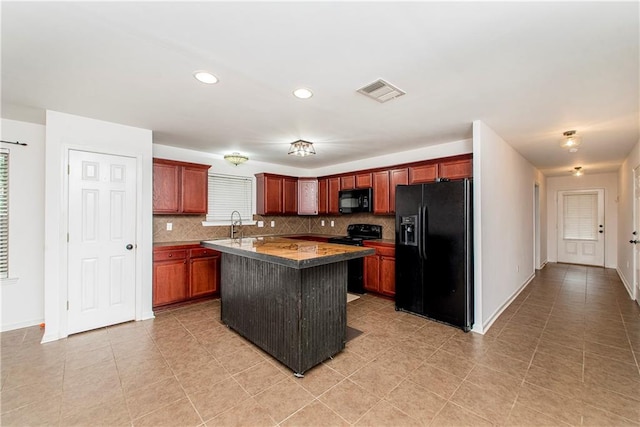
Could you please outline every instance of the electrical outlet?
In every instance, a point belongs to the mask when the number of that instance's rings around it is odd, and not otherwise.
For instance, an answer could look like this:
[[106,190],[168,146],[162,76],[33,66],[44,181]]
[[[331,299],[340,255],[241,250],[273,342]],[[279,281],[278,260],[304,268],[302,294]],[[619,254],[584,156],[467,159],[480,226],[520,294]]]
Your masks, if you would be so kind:
[[321,220],[321,226],[325,227],[323,226],[325,226],[325,221],[323,220]]
[[335,224],[333,220],[331,220],[330,225],[332,227],[334,227],[334,223]]
[[166,230],[168,231],[172,231],[172,223],[168,222],[167,224],[166,222]]
[[264,227],[264,221],[257,221],[257,227],[261,228]]
[[271,227],[275,227],[275,221],[271,221],[270,224]]

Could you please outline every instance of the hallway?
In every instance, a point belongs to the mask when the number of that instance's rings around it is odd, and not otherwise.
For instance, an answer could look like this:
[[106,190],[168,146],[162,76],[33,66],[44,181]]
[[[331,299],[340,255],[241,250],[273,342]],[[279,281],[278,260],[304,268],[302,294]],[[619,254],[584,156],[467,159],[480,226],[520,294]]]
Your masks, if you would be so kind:
[[367,295],[348,304],[348,325],[364,332],[347,343],[346,350],[296,379],[285,367],[219,323],[220,301],[215,300],[159,313],[154,320],[129,323],[80,334],[53,343],[39,344],[42,332],[36,327],[2,333],[1,399],[2,426],[47,425],[109,425],[305,426],[554,425],[640,425],[640,308],[629,297],[615,270],[549,263],[482,337],[395,310],[392,301]]

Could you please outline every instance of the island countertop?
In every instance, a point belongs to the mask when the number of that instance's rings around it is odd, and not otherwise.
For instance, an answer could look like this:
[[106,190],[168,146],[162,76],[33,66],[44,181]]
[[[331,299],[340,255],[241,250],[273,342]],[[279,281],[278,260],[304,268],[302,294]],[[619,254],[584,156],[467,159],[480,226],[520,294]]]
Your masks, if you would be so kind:
[[223,253],[227,253],[281,265],[292,268],[300,269],[349,260],[375,254],[375,249],[356,246],[343,245],[276,237],[248,237],[246,238],[204,241],[200,242],[202,246],[216,250]]

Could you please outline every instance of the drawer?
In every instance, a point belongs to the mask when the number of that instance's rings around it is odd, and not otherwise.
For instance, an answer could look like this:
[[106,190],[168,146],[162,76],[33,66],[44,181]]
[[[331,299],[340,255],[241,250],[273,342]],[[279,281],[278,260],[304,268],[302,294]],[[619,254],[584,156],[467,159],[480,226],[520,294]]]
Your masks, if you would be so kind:
[[206,257],[215,256],[219,256],[220,252],[207,248],[198,248],[194,249],[190,249],[190,257],[193,258]]
[[154,251],[153,260],[156,261],[164,261],[180,259],[186,259],[187,255],[187,250],[167,250],[165,251]]
[[395,257],[395,248],[391,247],[376,246],[375,248],[376,250],[376,254],[382,256],[391,257]]

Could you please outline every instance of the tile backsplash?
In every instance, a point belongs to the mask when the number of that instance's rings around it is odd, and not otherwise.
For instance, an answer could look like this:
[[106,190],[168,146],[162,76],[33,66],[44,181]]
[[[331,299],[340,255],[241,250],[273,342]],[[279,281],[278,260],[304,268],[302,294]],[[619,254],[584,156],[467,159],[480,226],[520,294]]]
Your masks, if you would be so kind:
[[[242,233],[244,237],[268,235],[297,234],[309,233],[335,235],[339,236],[346,235],[347,225],[354,223],[366,223],[379,225],[383,226],[383,239],[394,239],[394,228],[395,220],[393,216],[379,216],[371,214],[351,214],[349,215],[327,216],[266,216],[254,215],[255,221],[264,221],[265,227],[250,226],[246,225],[241,227]],[[204,215],[153,215],[153,238],[156,243],[206,240],[230,237],[230,226],[203,226],[202,222],[206,219]],[[167,222],[172,224],[172,231],[166,231]],[[274,227],[270,226],[271,221],[275,221]],[[329,226],[334,220],[334,227]],[[325,225],[320,224],[324,219]]]

